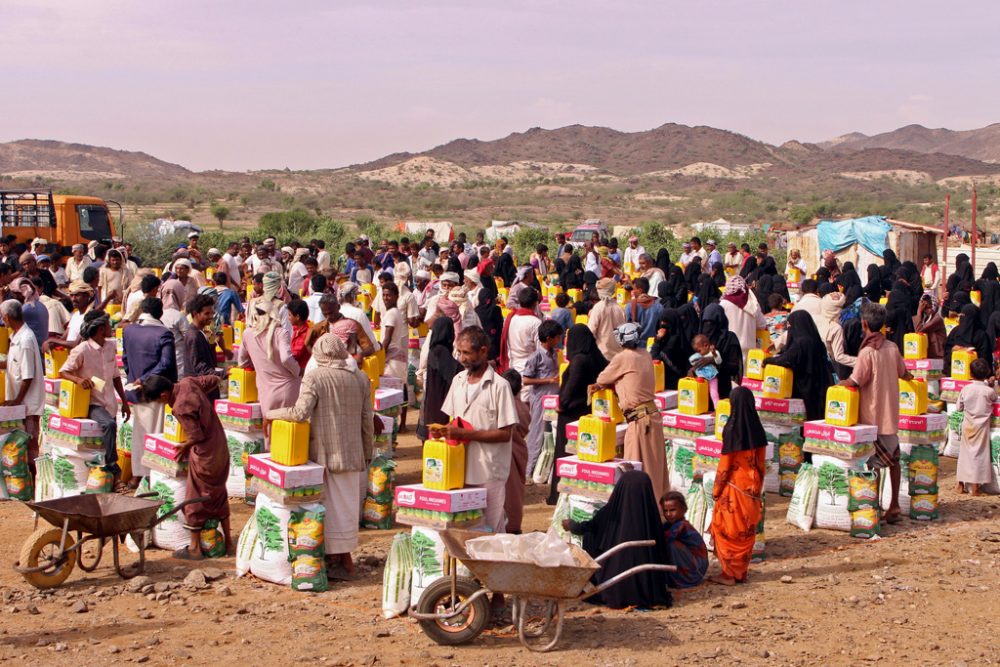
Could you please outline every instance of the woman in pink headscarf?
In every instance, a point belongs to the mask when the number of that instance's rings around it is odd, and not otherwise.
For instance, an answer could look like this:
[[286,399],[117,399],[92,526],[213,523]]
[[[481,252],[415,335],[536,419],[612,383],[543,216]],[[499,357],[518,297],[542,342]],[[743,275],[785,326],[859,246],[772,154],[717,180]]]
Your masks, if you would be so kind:
[[835,254],[832,250],[828,249],[823,251],[823,266],[829,270],[830,274],[830,280],[833,281],[837,279],[841,273],[841,269]]
[[748,352],[756,346],[756,330],[761,329],[767,329],[767,321],[753,292],[748,289],[744,278],[737,276],[733,276],[727,279],[722,298],[720,303],[728,320],[730,331],[736,334],[739,340],[744,359],[745,368]]

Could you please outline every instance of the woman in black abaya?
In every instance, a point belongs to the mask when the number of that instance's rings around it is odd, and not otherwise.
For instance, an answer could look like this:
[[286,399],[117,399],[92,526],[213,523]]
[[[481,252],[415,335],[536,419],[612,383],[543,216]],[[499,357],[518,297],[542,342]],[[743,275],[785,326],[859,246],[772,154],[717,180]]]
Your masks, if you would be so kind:
[[787,342],[783,352],[767,359],[765,363],[789,368],[793,371],[792,397],[802,399],[805,404],[807,421],[824,419],[826,389],[834,383],[825,345],[811,316],[806,311],[795,311],[790,314],[787,323]]
[[874,264],[870,264],[867,269],[867,282],[864,288],[864,295],[873,303],[878,304],[883,294],[880,270],[878,266]]
[[700,332],[708,337],[722,358],[722,362],[718,369],[718,392],[720,399],[729,398],[733,383],[739,384],[742,380],[743,366],[743,355],[739,340],[735,333],[729,330],[729,322],[724,310],[718,303],[713,303],[703,310]]
[[665,390],[676,390],[679,380],[686,376],[690,367],[690,357],[693,352],[690,343],[690,338],[685,333],[680,314],[672,308],[662,310],[656,336],[650,351],[653,360],[662,362],[664,366]]
[[973,348],[976,352],[978,358],[985,359],[993,366],[993,350],[995,346],[995,341],[990,341],[986,328],[982,326],[979,315],[979,309],[974,305],[970,303],[961,307],[959,323],[948,335],[945,341],[944,369],[946,373],[950,373],[954,348],[959,347]]
[[[649,475],[641,471],[633,470],[624,473],[616,484],[607,505],[600,509],[590,521],[578,522],[567,520],[564,525],[568,530],[583,537],[583,547],[592,557],[596,557],[618,545],[628,541],[653,540],[655,546],[624,549],[607,559],[591,581],[597,585],[634,567],[647,564],[670,565],[670,558],[658,507]],[[618,609],[629,607],[651,608],[672,606],[672,596],[668,590],[666,573],[661,571],[645,571],[626,579],[599,594],[588,598],[588,602]]]
[[[586,325],[576,324],[570,328],[567,334],[565,354],[569,364],[561,379],[559,393],[559,407],[555,443],[555,459],[566,457],[566,426],[571,423],[590,413],[587,388],[596,382],[598,374],[609,364],[600,351],[592,332]],[[547,502],[551,506],[557,502],[559,494],[558,489],[559,477],[553,472],[550,492]]]
[[422,440],[429,438],[428,425],[435,423],[441,424],[449,422],[449,417],[440,410],[454,377],[461,369],[459,362],[453,357],[453,349],[455,338],[453,321],[447,317],[439,317],[433,321],[431,329],[424,387],[424,394],[421,404],[420,417],[417,428],[417,435]]

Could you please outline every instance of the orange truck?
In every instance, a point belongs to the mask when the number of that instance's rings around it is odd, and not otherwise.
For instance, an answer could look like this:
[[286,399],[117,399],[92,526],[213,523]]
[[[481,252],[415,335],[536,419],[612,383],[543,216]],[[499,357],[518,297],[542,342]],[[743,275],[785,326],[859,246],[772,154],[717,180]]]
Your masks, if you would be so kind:
[[[79,243],[87,244],[91,241],[98,241],[110,245],[112,237],[121,236],[123,231],[123,213],[121,203],[97,197],[53,194],[50,190],[0,190],[0,237],[7,238],[14,236],[13,244],[21,243],[28,245],[36,238],[43,238],[56,246],[62,254],[67,254],[72,245]],[[109,204],[117,207],[118,218],[116,223],[112,216]]]

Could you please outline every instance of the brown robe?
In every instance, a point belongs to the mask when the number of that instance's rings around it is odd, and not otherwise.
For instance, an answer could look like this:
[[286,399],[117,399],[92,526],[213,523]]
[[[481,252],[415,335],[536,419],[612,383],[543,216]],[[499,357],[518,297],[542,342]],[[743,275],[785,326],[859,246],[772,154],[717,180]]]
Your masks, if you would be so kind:
[[515,396],[514,403],[518,418],[518,422],[514,427],[512,435],[511,462],[509,475],[506,483],[504,508],[506,516],[506,533],[520,533],[523,517],[523,510],[525,490],[525,482],[527,471],[528,451],[526,443],[526,437],[530,427],[531,413],[527,404],[519,398]]
[[[622,349],[610,362],[597,378],[597,383],[606,386],[614,386],[622,410],[627,411],[654,399],[655,381],[652,359],[645,349]],[[655,496],[658,501],[669,488],[664,437],[660,415],[653,413],[628,424],[625,435],[624,456],[625,460],[640,461],[643,465],[643,470],[651,479]]]
[[187,454],[188,459],[187,498],[208,497],[207,502],[187,504],[183,509],[186,527],[190,529],[200,529],[208,519],[222,520],[228,518],[230,513],[226,484],[229,473],[230,460],[225,432],[207,393],[218,389],[218,376],[211,375],[184,378],[175,385],[172,400],[172,412],[182,427],[191,446]]

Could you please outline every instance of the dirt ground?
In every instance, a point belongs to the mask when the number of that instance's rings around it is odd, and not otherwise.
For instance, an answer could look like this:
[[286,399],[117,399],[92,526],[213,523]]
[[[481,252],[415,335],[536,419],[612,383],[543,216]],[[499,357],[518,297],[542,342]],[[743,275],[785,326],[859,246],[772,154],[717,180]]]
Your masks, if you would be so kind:
[[[768,665],[852,665],[885,661],[891,664],[985,665],[1000,662],[993,623],[1000,612],[998,569],[1000,546],[997,498],[960,496],[954,493],[954,460],[943,460],[941,520],[928,524],[908,521],[887,529],[885,538],[869,542],[822,529],[804,533],[783,522],[788,500],[769,496],[767,511],[767,561],[752,567],[749,584],[733,588],[708,585],[675,597],[674,608],[649,612],[607,610],[580,604],[569,613],[559,650],[535,655],[522,648],[509,628],[496,628],[465,647],[437,647],[408,619],[381,619],[381,565],[394,531],[363,531],[357,558],[365,575],[359,582],[334,584],[329,593],[301,593],[250,578],[232,579],[232,558],[197,564],[172,560],[166,551],[151,551],[146,574],[160,586],[148,595],[130,592],[107,565],[88,575],[79,570],[56,592],[39,594],[10,568],[32,527],[31,513],[17,501],[0,504],[0,517],[6,538],[0,544],[0,589],[0,662],[66,665],[141,663],[152,665],[209,663],[364,665],[666,665],[682,663]],[[529,488],[525,528],[545,529],[551,513],[538,486]],[[416,482],[419,453],[414,436],[402,436],[399,483]],[[181,585],[191,568],[213,566],[225,570],[225,576],[199,592]],[[234,528],[240,528],[250,515],[250,508],[234,500]]]

